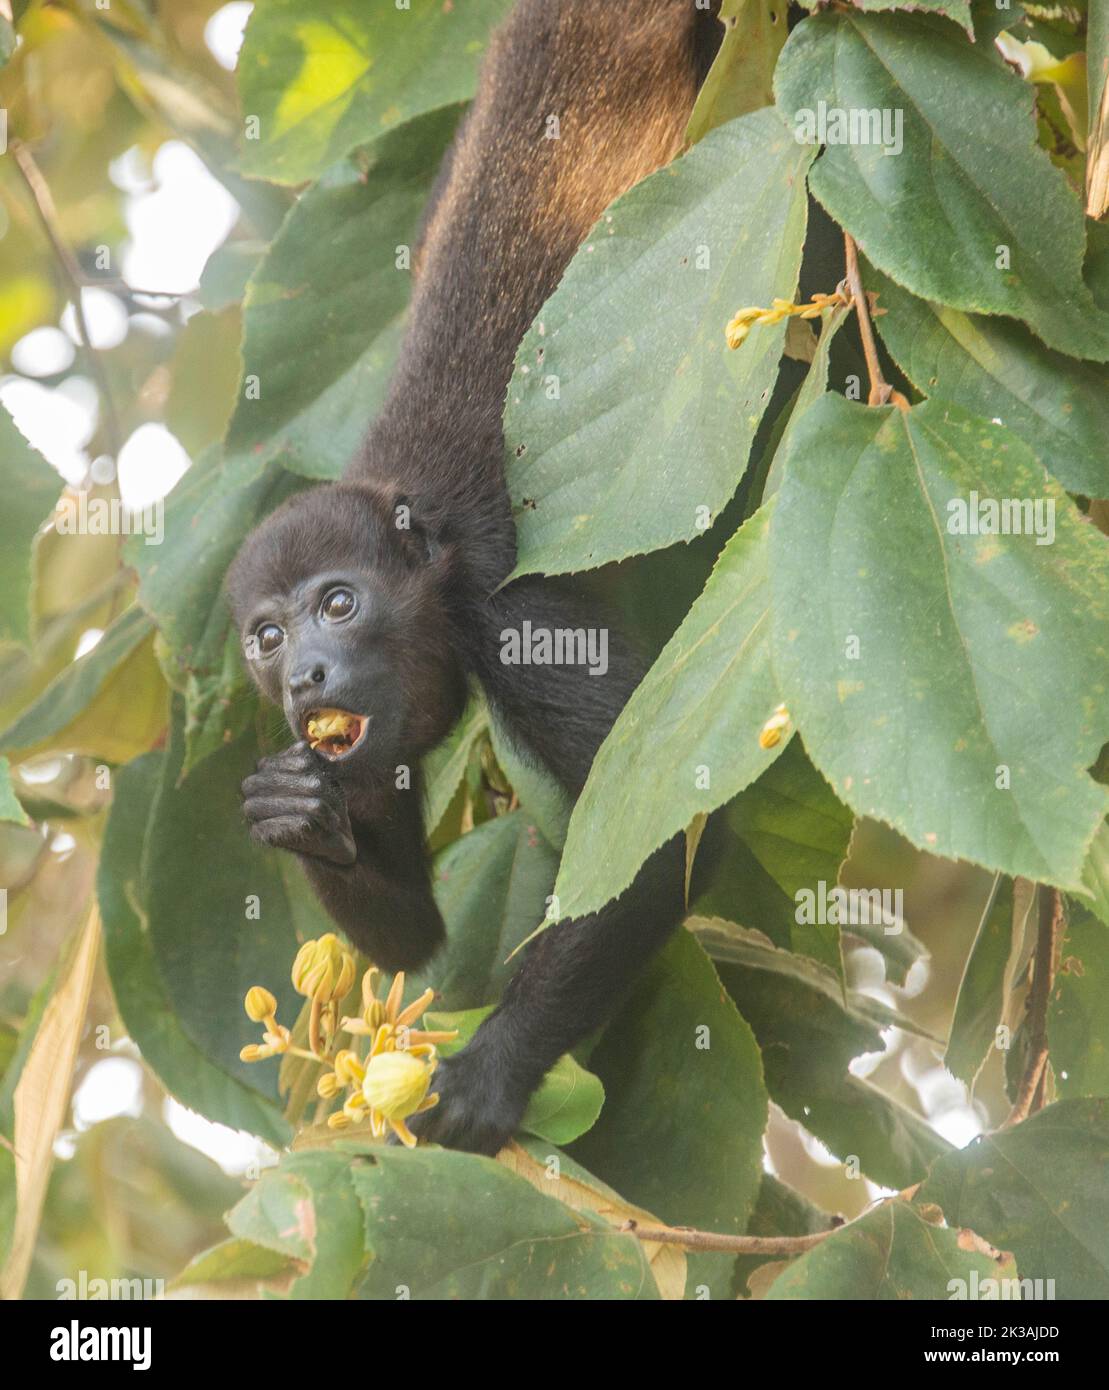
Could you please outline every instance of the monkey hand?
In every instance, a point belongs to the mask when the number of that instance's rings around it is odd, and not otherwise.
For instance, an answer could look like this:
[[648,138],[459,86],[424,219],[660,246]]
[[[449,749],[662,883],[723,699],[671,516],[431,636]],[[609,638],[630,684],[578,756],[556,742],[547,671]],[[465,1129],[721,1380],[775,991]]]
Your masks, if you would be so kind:
[[441,1096],[437,1105],[407,1121],[420,1140],[493,1157],[511,1139],[519,1127],[533,1087],[520,1082],[513,1074],[493,1032],[483,1041],[484,1026],[468,1045],[458,1053],[438,1062],[430,1089]]
[[357,849],[350,823],[345,794],[303,741],[285,751],[263,759],[255,772],[242,783],[243,807],[254,841],[341,866],[353,865],[357,858]]

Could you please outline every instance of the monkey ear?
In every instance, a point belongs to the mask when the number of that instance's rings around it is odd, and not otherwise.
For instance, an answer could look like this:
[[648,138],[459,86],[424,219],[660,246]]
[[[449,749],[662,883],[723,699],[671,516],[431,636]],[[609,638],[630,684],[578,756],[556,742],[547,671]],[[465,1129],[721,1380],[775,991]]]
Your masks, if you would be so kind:
[[412,565],[419,566],[433,564],[439,559],[443,551],[442,539],[438,532],[421,513],[420,509],[407,494],[396,494],[392,506],[393,522],[401,542],[401,550]]

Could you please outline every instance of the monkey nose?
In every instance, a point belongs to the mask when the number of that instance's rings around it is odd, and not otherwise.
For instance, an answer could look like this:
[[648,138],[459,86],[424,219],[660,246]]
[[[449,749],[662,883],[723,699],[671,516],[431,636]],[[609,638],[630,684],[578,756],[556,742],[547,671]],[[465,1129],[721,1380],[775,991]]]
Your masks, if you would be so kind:
[[324,683],[327,675],[326,669],[322,663],[316,662],[291,673],[288,684],[290,693],[296,695]]

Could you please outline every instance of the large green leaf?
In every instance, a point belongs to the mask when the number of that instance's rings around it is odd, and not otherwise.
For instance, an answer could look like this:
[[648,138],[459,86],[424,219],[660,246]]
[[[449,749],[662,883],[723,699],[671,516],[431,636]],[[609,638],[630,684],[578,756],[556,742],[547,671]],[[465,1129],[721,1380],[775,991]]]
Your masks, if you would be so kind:
[[401,319],[409,298],[411,269],[398,265],[399,250],[412,247],[420,217],[445,148],[458,121],[459,107],[452,106],[404,126],[334,168],[298,200],[248,284],[244,308],[244,383],[258,388],[242,392],[227,436],[230,449],[259,450],[263,458],[277,457],[288,468],[314,478],[335,478],[349,461],[384,396],[400,339]]
[[434,860],[435,893],[448,933],[447,946],[424,971],[412,977],[415,987],[433,986],[440,994],[443,1007],[454,1010],[474,1008],[496,1001],[518,962],[507,959],[543,922],[559,857],[531,827],[520,810],[486,821],[446,847]]
[[325,1151],[310,1151],[287,1155],[277,1169],[268,1170],[226,1217],[233,1236],[275,1253],[299,1261],[306,1272],[291,1285],[290,1296],[295,1299],[337,1299],[347,1297],[366,1259],[362,1208],[351,1179],[353,1161],[348,1155]]
[[149,618],[139,606],[132,606],[113,622],[98,643],[82,657],[66,666],[26,711],[0,735],[0,750],[24,750],[41,745],[63,731],[91,705],[115,673],[151,635],[153,626]]
[[12,782],[9,760],[5,757],[0,757],[0,821],[26,826],[30,824],[29,818],[20,803]]
[[1022,959],[1026,920],[1033,901],[1033,894],[1025,894],[1022,901],[1015,899],[1013,881],[997,875],[992,883],[958,989],[944,1062],[947,1069],[973,1091],[976,1080],[992,1049],[998,1045],[997,1029],[1005,1020],[1018,963]]
[[1105,441],[1109,434],[1109,374],[1103,366],[1079,362],[1045,348],[1023,324],[1007,319],[967,314],[938,303],[918,299],[871,268],[863,274],[867,287],[880,292],[880,305],[889,312],[877,320],[882,338],[904,373],[925,396],[935,394],[986,418],[996,418],[1018,435],[1068,490],[1094,497],[1109,495],[1109,467],[1105,455]]
[[803,173],[812,153],[792,140],[773,110],[760,110],[715,129],[679,160],[641,182],[607,209],[523,340],[509,388],[505,419],[508,483],[517,517],[520,573],[577,571],[695,537],[721,510],[736,488],[775,378],[785,327],[759,329],[738,352],[728,352],[723,330],[738,308],[795,293],[806,217]]
[[[1109,547],[1013,434],[934,400],[909,410],[864,407],[829,394],[799,420],[771,524],[772,652],[780,689],[814,762],[856,813],[886,820],[923,849],[1066,887],[1078,885],[1087,848],[1104,813],[1105,793],[1087,774],[1105,737],[1103,713],[1109,681]],[[1041,534],[959,535],[960,507],[975,506],[973,495],[1041,505]],[[1053,507],[1053,543],[1046,528]]]
[[921,1202],[936,1203],[950,1224],[970,1227],[996,1246],[1013,1252],[1022,1279],[1054,1280],[1054,1296],[1063,1299],[1103,1300],[1109,1297],[1109,1203],[1105,1199],[1106,1158],[1109,1153],[1109,1099],[1060,1101],[1009,1130],[982,1137],[938,1162],[918,1195]]
[[490,31],[510,9],[511,0],[466,0],[466,4],[444,4],[439,0],[415,0],[401,8],[392,0],[270,0],[254,8],[237,65],[243,112],[259,119],[258,137],[245,140],[242,167],[246,173],[286,183],[306,182],[356,148],[420,114],[468,99],[475,89],[479,65]]
[[773,71],[787,36],[786,5],[783,0],[723,0],[717,17],[726,28],[719,50],[700,90],[686,130],[686,141],[693,144],[718,125],[773,103]]
[[[781,700],[770,666],[767,561],[768,509],[762,509],[739,530],[724,549],[700,597],[628,703],[595,758],[587,783],[571,817],[556,892],[562,917],[577,917],[604,904],[625,889],[649,854],[700,815],[722,805],[765,770],[781,749],[762,749],[758,733]],[[668,778],[660,782],[659,768],[668,768]]]
[[711,962],[690,933],[680,929],[641,979],[629,1001],[609,1024],[589,1063],[605,1084],[606,1106],[590,1132],[572,1148],[573,1156],[627,1198],[673,1223],[737,1234],[744,1231],[761,1183],[762,1136],[768,1115],[760,1055],[749,1027],[723,992]]
[[248,530],[290,491],[290,479],[254,455],[223,460],[215,449],[196,462],[166,502],[164,544],[151,548],[129,542],[125,555],[140,574],[140,601],[158,624],[161,662],[170,684],[185,696],[186,771],[242,733],[255,708],[222,589],[226,571]]
[[1065,1097],[1097,1096],[1109,1097],[1109,927],[1081,905],[1073,901],[1068,904],[1066,929],[1061,952],[1061,965],[1055,981],[1048,1014],[1050,1052],[1058,1093]]
[[810,177],[811,190],[879,268],[919,296],[967,311],[1023,317],[1049,346],[1078,357],[1109,359],[1109,316],[1098,309],[1082,278],[1085,236],[1082,208],[1065,176],[1038,145],[1028,86],[983,46],[969,43],[955,28],[930,16],[827,13],[808,18],[794,30],[778,64],[775,86],[779,108],[791,123],[825,112],[903,114],[903,148],[858,140],[829,142]]
[[891,1200],[846,1226],[794,1261],[776,1279],[765,1296],[770,1300],[818,1300],[887,1301],[909,1299],[937,1300],[950,1298],[961,1284],[962,1296],[988,1279],[1013,1278],[1016,1272],[1011,1260],[1001,1264],[962,1233],[927,1222],[908,1201]]
[[658,1294],[643,1247],[634,1235],[617,1233],[601,1219],[538,1192],[529,1182],[493,1160],[450,1151],[424,1148],[409,1152],[379,1148],[351,1168],[351,1181],[364,1209],[366,1250],[372,1258],[357,1292],[363,1298],[395,1300],[398,1296],[429,1299],[656,1299]]
[[880,1029],[907,1022],[861,994],[845,993],[837,976],[814,960],[776,948],[759,933],[715,920],[691,919],[699,939],[714,958],[721,980],[754,1032],[764,1060],[767,1087],[773,1100],[843,1160],[856,1156],[862,1172],[875,1181],[900,1190],[923,1177],[933,1159],[949,1148],[924,1120],[847,1070],[853,1058],[885,1049]]
[[[953,20],[968,32],[972,33],[971,13],[969,0],[853,0],[854,7],[865,12],[875,12],[895,10],[908,10],[945,16]],[[810,10],[821,8],[821,0],[798,0],[799,4]]]
[[[120,770],[115,777],[115,792],[99,866],[98,895],[103,920],[106,962],[119,1012],[132,1040],[170,1093],[208,1118],[250,1132],[279,1145],[288,1139],[289,1131],[273,1093],[268,1098],[209,1055],[188,1034],[163,981],[151,935],[151,921],[142,880],[142,859],[150,818],[164,780],[164,754],[151,753]],[[186,934],[184,948],[203,951],[205,934],[236,929],[188,913],[188,890],[177,923]],[[227,1001],[222,1006],[242,1014],[241,1001]],[[265,1084],[267,1077],[259,1068],[248,1080]],[[278,974],[270,968],[265,981],[272,987]],[[193,885],[198,881],[195,861],[191,861]],[[231,1027],[234,1015],[230,1011],[224,1021]]]
[[707,890],[691,905],[697,914],[741,920],[748,926],[762,930],[776,944],[821,961],[842,977],[840,931],[852,929],[844,923],[800,921],[801,892],[818,893],[821,882],[830,890],[837,884],[855,821],[805,755],[800,739],[792,739],[783,753],[763,774],[730,802],[721,816],[719,865]]
[[27,641],[30,628],[31,546],[38,529],[51,512],[61,491],[62,479],[25,440],[4,408],[0,408],[0,487],[5,501],[0,517],[0,640]]

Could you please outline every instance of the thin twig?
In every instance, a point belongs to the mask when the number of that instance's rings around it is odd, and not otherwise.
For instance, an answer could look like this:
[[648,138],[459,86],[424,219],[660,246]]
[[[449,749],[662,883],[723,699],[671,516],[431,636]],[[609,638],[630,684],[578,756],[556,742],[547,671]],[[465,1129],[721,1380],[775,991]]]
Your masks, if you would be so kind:
[[14,138],[9,141],[9,149],[32,198],[41,224],[71,293],[78,333],[91,371],[96,379],[103,406],[109,446],[113,456],[117,456],[122,443],[118,417],[102,359],[92,343],[82,301],[82,290],[85,286],[85,278],[74,254],[61,236],[57,211],[48,185],[27,145],[21,140]]
[[893,404],[904,410],[908,410],[909,404],[906,398],[885,381],[880,365],[867,296],[862,285],[858,262],[857,246],[852,236],[845,231],[844,235],[846,270],[846,277],[855,309],[869,377],[868,406]]
[[687,1249],[713,1251],[723,1251],[738,1254],[761,1256],[793,1256],[812,1248],[840,1228],[798,1237],[768,1237],[729,1235],[686,1228],[645,1225],[629,1219],[618,1229],[634,1234],[643,1242],[680,1245]]
[[1043,1103],[1049,1054],[1047,1028],[1047,1016],[1063,925],[1063,908],[1062,895],[1058,889],[1042,885],[1039,889],[1039,907],[1037,939],[1033,965],[1033,975],[1028,1000],[1029,1056],[1012,1109],[1000,1128],[1007,1129],[1019,1123]]

